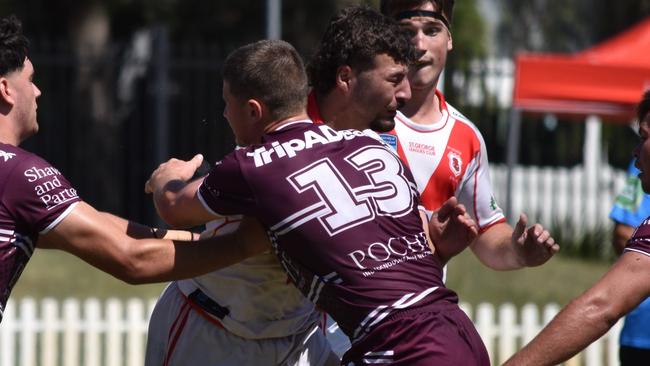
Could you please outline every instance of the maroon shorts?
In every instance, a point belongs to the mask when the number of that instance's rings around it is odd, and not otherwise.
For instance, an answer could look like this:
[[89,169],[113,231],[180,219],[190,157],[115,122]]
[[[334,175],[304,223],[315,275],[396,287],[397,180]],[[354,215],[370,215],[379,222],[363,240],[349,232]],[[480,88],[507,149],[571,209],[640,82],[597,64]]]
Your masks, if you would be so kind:
[[472,322],[455,303],[446,302],[414,309],[402,311],[385,319],[367,335],[359,341],[352,345],[351,349],[343,356],[342,365],[362,365],[373,364],[414,366],[418,365],[455,366],[490,366],[489,357],[485,347]]

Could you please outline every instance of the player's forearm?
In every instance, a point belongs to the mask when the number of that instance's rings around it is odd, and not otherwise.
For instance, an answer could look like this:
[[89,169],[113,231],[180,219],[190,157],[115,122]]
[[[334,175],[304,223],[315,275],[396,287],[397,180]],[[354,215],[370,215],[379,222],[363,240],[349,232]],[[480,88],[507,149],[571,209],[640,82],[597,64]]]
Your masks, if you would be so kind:
[[618,318],[617,314],[612,313],[612,308],[608,306],[607,302],[612,300],[592,293],[587,293],[572,302],[563,310],[527,345],[504,364],[504,366],[525,365],[535,366],[540,365],[556,365],[569,359],[607,332]]
[[471,248],[475,255],[483,264],[492,269],[502,271],[519,269],[524,267],[524,262],[521,255],[512,239],[513,228],[508,223],[499,223],[491,227],[487,230],[479,234],[474,243],[472,243]]
[[[67,247],[52,245],[47,247],[63,249],[77,256],[97,268],[129,284],[138,284],[162,282],[194,277],[214,271],[234,264],[263,251],[249,246],[240,246],[238,238],[234,235],[228,235],[203,241],[195,242],[177,241],[158,239],[133,239],[124,235],[117,235],[110,238],[105,238],[101,246],[95,245],[86,249],[76,247]],[[93,239],[89,243],[98,242]]]
[[109,222],[115,225],[120,231],[125,233],[131,237],[137,239],[153,238],[175,240],[191,242],[199,239],[199,234],[184,230],[171,230],[160,228],[154,228],[132,221],[127,220],[106,212],[100,212],[100,214]]
[[155,189],[153,193],[153,197],[154,205],[159,216],[169,225],[176,227],[176,221],[178,221],[179,213],[178,207],[179,197],[179,191],[186,185],[185,182],[179,181],[171,181],[166,184],[160,186]]
[[145,238],[152,238],[154,233],[150,227],[134,222],[130,221],[106,212],[98,212],[98,216],[99,215],[109,223],[115,226],[120,232],[125,233],[131,237],[136,239]]
[[431,246],[435,247],[434,254],[440,259],[441,263],[445,264],[454,257],[459,254],[466,249],[469,244],[465,241],[455,242],[451,242],[447,240],[439,240],[434,242],[432,241],[433,245]]
[[182,241],[154,240],[142,240],[132,251],[130,264],[120,278],[129,283],[136,284],[168,281],[194,277],[220,269],[237,263],[256,253],[243,246],[239,246],[236,235],[226,235],[198,242],[189,243]]
[[573,301],[563,310],[553,320],[536,338],[511,360],[507,365],[539,365],[556,364],[571,357],[604,334],[625,314],[634,308],[650,294],[650,286],[647,280],[650,270],[650,257],[637,253],[625,253],[596,284],[579,297]]
[[210,238],[197,242],[191,243],[176,241],[167,245],[161,245],[162,240],[144,240],[137,246],[131,246],[134,253],[130,256],[133,260],[130,274],[127,282],[136,283],[159,282],[193,277],[217,270],[232,265],[252,256],[262,253],[270,248],[270,242],[263,227],[253,218],[244,218],[238,229],[234,232],[229,234]]
[[203,179],[198,179],[187,183],[177,180],[168,182],[162,186],[156,187],[153,193],[154,204],[160,217],[170,226],[176,228],[188,228],[203,224],[216,218],[216,216],[204,208],[198,197],[198,191]]

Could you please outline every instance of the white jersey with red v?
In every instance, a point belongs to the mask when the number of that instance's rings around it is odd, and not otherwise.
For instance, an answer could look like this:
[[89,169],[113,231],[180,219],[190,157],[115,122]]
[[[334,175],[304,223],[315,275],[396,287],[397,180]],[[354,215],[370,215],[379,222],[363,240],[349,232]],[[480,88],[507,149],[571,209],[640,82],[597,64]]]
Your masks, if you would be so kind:
[[381,135],[387,143],[397,150],[399,155],[412,172],[420,192],[423,205],[429,213],[437,209],[451,196],[456,196],[460,203],[464,204],[482,231],[495,224],[506,221],[503,213],[493,197],[485,142],[475,125],[446,102],[441,92],[437,91],[443,118],[430,124],[417,124],[399,112],[395,119],[395,129],[388,134]]

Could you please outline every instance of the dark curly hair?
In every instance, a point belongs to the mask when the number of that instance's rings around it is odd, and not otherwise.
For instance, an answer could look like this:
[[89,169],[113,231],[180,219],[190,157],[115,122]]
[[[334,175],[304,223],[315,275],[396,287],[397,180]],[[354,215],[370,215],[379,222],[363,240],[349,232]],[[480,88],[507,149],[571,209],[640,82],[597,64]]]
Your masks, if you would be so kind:
[[408,65],[417,59],[415,51],[409,40],[408,34],[393,20],[365,6],[357,6],[342,9],[330,22],[324,34],[319,48],[308,65],[307,70],[311,85],[318,94],[325,94],[334,87],[337,69],[345,64],[359,71],[369,69],[376,55],[387,54],[397,63]]
[[451,25],[453,14],[454,0],[380,0],[380,10],[385,16],[393,17],[399,13],[406,10],[421,6],[428,2],[432,3],[437,11],[441,12],[448,22]]
[[11,15],[0,19],[0,75],[5,75],[16,70],[20,70],[23,66],[28,53],[29,43],[28,39],[22,34],[22,24],[15,15]]

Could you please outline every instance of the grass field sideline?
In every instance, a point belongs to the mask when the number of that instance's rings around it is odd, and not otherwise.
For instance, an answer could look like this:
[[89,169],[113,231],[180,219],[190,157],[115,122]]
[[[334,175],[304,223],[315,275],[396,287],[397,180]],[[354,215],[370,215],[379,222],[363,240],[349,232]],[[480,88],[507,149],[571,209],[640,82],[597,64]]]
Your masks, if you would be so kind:
[[[587,261],[557,256],[544,266],[516,271],[506,272],[496,272],[482,266],[470,252],[466,251],[452,260],[449,266],[447,285],[458,292],[461,300],[474,304],[485,302],[496,304],[511,302],[519,306],[529,302],[540,304],[555,302],[562,305],[581,293],[598,279],[607,269],[610,264],[599,262]],[[94,268],[69,254],[59,251],[38,249],[35,253],[13,291],[12,298],[17,299],[27,296],[38,298],[49,297],[60,299],[68,297],[96,297],[104,299],[111,297],[125,298],[132,297],[152,298],[159,295],[165,284],[142,285],[134,286],[122,282]]]
[[28,264],[11,294],[11,298],[16,299],[28,296],[37,298],[50,297],[61,299],[72,297],[84,298],[89,297],[107,298],[112,297],[124,298],[133,297],[139,297],[146,298],[157,297],[166,284],[140,285],[136,286],[127,284],[93,267],[74,256],[65,252],[57,250],[47,250],[37,249]]
[[580,259],[563,257],[557,255],[548,262],[542,266],[514,271],[501,272],[493,271],[482,265],[470,251],[468,249],[451,261],[448,267],[447,285],[457,291],[461,300],[473,304],[485,301],[495,304],[511,302],[518,306],[528,303],[544,304],[552,302],[564,305],[583,292],[600,278],[609,267],[609,263],[592,260],[588,261]]

